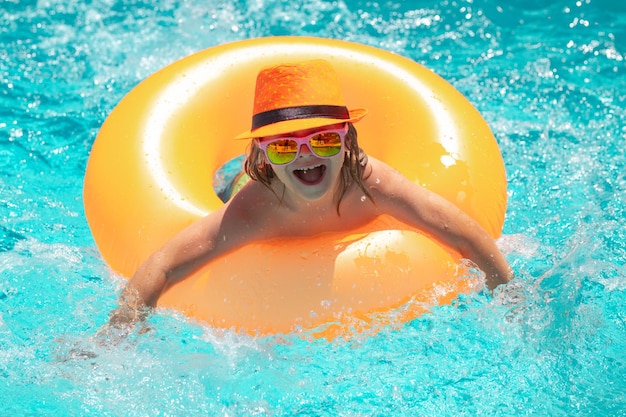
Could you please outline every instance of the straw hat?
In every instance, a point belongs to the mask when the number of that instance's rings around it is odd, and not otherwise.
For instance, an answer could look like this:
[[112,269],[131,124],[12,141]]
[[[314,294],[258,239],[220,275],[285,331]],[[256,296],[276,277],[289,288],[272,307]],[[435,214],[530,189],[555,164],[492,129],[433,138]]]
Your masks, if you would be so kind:
[[257,76],[251,129],[235,137],[235,139],[244,139],[289,133],[295,131],[330,125],[343,122],[356,122],[366,115],[367,109],[358,109],[348,110],[341,91],[336,73],[330,63],[324,60],[311,60],[298,63],[286,64],[262,69]]

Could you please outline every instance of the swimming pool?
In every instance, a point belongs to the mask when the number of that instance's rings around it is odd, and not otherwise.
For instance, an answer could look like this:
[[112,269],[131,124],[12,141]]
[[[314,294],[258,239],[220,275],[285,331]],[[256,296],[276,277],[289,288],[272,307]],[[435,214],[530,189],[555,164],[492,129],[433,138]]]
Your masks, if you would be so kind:
[[[0,7],[0,161],[2,166],[0,208],[0,415],[273,415],[385,416],[406,415],[626,415],[626,233],[624,229],[626,186],[626,76],[626,7],[609,0],[543,2],[482,0],[425,2],[315,1],[206,1],[4,1]],[[462,91],[485,116],[500,143],[509,179],[509,204],[503,237],[499,243],[518,274],[514,292],[471,294],[401,327],[343,342],[306,341],[294,336],[258,339],[202,327],[168,311],[150,316],[148,333],[139,330],[111,345],[95,335],[115,303],[123,282],[109,273],[94,245],[82,210],[82,180],[90,146],[104,118],[121,98],[144,77],[180,57],[220,43],[253,37],[285,34],[322,36],[361,42],[405,55],[433,69]]]

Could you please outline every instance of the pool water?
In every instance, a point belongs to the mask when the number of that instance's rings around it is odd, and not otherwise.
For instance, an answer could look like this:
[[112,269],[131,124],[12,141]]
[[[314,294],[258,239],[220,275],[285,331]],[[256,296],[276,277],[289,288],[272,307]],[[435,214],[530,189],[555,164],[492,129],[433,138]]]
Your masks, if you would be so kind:
[[[205,0],[48,0],[34,1],[4,0],[0,5],[0,334],[0,415],[192,416],[197,415],[252,416],[472,416],[477,415],[626,416],[626,206],[626,6],[619,0],[554,1],[518,0],[353,1]],[[487,119],[501,147],[509,179],[509,200],[504,235],[498,242],[519,277],[503,291],[472,293],[402,326],[343,341],[312,341],[291,335],[259,339],[201,326],[174,313],[160,310],[128,335],[99,333],[125,281],[109,273],[91,237],[82,208],[82,180],[91,145],[106,115],[131,88],[154,71],[188,54],[226,42],[268,35],[311,35],[361,42],[410,57],[437,72],[465,94]]]

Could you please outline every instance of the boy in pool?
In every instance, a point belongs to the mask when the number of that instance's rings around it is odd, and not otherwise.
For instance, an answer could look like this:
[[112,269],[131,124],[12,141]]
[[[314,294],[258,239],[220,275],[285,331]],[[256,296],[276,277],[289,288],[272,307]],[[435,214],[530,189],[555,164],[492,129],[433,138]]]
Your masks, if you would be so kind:
[[510,280],[514,274],[489,234],[473,219],[442,197],[410,181],[400,173],[383,162],[367,156],[358,146],[356,129],[352,126],[367,114],[365,109],[347,110],[333,67],[327,61],[315,60],[266,68],[258,74],[255,93],[252,128],[236,138],[252,140],[244,169],[251,179],[224,206],[185,229],[154,253],[141,265],[122,293],[120,307],[112,313],[110,323],[120,324],[140,319],[150,307],[155,306],[160,295],[167,286],[184,279],[197,268],[217,257],[250,242],[282,237],[304,237],[327,231],[347,231],[365,225],[384,213],[424,231],[474,262],[486,275],[486,284],[491,289]]

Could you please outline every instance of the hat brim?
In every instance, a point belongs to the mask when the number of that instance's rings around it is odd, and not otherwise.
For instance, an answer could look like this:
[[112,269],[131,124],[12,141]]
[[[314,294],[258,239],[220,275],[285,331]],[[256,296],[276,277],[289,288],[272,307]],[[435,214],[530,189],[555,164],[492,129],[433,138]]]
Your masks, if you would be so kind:
[[349,111],[349,119],[321,118],[309,118],[288,120],[267,125],[254,130],[248,130],[234,137],[235,140],[248,139],[271,136],[278,135],[303,130],[331,125],[339,123],[355,123],[362,119],[367,113],[367,109],[354,109]]

